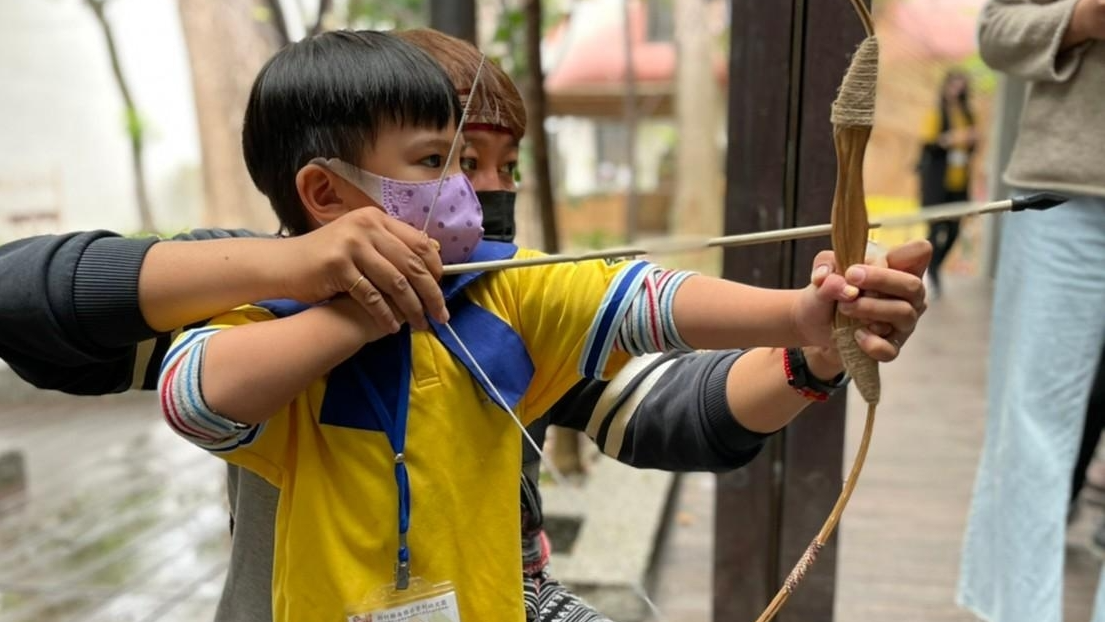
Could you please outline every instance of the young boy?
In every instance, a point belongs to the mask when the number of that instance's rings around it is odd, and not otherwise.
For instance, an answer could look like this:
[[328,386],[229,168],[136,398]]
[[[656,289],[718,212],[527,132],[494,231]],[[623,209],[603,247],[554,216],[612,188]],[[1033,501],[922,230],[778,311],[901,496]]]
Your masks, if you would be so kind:
[[[518,270],[454,279],[444,283],[453,316],[452,327],[383,337],[364,323],[358,306],[346,298],[274,320],[282,306],[243,309],[182,337],[167,359],[162,378],[163,401],[169,422],[189,439],[255,471],[281,489],[276,544],[274,619],[323,619],[385,607],[383,603],[361,608],[363,597],[406,578],[396,567],[435,583],[450,581],[463,619],[519,619],[522,611],[517,586],[520,553],[517,536],[519,437],[497,402],[512,405],[525,422],[542,413],[584,375],[599,378],[620,368],[629,353],[691,347],[812,344],[808,360],[814,375],[829,379],[841,370],[828,338],[833,301],[855,298],[839,279],[830,279],[817,291],[774,292],[661,270],[641,261],[610,265],[597,262]],[[301,233],[367,203],[420,227],[426,218],[447,262],[512,256],[514,248],[479,241],[479,215],[470,187],[453,165],[437,204],[432,198],[447,158],[459,109],[451,85],[438,67],[408,45],[381,33],[332,33],[287,47],[261,71],[247,113],[244,143],[249,170],[291,233]],[[778,359],[744,357],[740,381],[758,389],[754,397],[732,392],[728,403],[734,414],[750,403],[764,406],[744,415],[747,427],[771,432],[787,422],[800,395],[778,388]],[[863,336],[870,352],[885,345]],[[733,387],[738,366],[733,365],[727,383]]]
[[[756,456],[768,435],[747,430],[728,410],[725,381],[728,371],[748,351],[716,350],[641,356],[618,372],[610,381],[584,379],[526,430],[540,446],[550,422],[585,432],[610,456],[636,467],[672,470],[727,470],[739,468]],[[478,84],[474,80],[484,58],[472,44],[427,28],[392,33],[429,53],[444,69],[464,103],[470,97],[473,101],[462,129],[465,145],[458,162],[477,192],[483,210],[484,240],[513,241],[514,170],[517,164],[519,143],[527,129],[523,100],[509,77],[494,63],[484,61]],[[278,491],[253,472],[230,466],[231,508],[240,527],[234,542],[232,560],[217,619],[271,621],[272,535],[277,512]],[[576,622],[609,622],[605,618],[549,575],[549,543],[543,532],[543,516],[538,485],[539,456],[529,444],[524,444],[521,499],[523,586],[527,622],[570,619]],[[921,274],[926,258],[902,246],[887,255],[890,266]],[[776,358],[779,381],[785,377],[779,352],[752,352],[753,358],[767,354]],[[911,274],[888,270],[888,275],[908,284]],[[894,291],[871,284],[872,291],[896,299]]]

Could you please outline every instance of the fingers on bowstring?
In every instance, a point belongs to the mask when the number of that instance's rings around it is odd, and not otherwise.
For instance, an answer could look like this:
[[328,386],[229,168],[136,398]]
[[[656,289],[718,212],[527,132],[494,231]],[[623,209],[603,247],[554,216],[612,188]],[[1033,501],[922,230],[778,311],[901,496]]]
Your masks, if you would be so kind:
[[[368,286],[351,287],[349,293],[376,319],[382,323],[381,328],[393,331],[398,330],[397,322],[410,321],[415,328],[422,319],[422,305],[403,270],[409,271],[407,265],[415,255],[396,237],[388,232],[385,226],[364,238],[358,238],[353,247],[350,259],[356,271],[364,276]],[[388,299],[400,313],[393,313]]]
[[440,254],[440,244],[431,238],[423,231],[395,219],[390,219],[387,226],[391,232],[410,248],[412,252],[422,259],[423,265],[435,281],[441,279],[443,274],[443,266]]
[[387,228],[394,236],[386,241],[386,248],[380,248],[401,278],[391,276],[394,289],[386,290],[415,328],[428,328],[424,320],[424,315],[428,315],[439,322],[447,322],[449,318],[444,296],[438,283],[442,272],[440,255],[433,241],[425,233],[397,220],[392,219]]
[[[392,305],[399,312],[395,319],[409,321],[414,328],[423,329],[427,328],[422,302],[407,276],[398,267],[406,268],[410,274],[410,268],[415,261],[420,265],[422,261],[397,241],[393,245],[386,242],[379,244],[377,252],[364,251],[354,258],[355,265],[367,278],[373,290],[364,289],[355,293],[358,298],[374,316],[384,314],[383,309],[387,309],[390,314]],[[419,278],[415,272],[414,279]]]

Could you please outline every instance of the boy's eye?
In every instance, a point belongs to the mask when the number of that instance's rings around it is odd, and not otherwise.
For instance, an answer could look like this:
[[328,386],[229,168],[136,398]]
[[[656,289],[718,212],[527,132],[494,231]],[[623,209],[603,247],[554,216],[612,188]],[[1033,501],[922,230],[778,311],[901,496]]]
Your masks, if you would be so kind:
[[432,168],[440,168],[444,165],[445,157],[439,154],[435,154],[426,157],[419,161],[419,164]]
[[505,164],[498,170],[501,175],[509,176],[513,178],[517,170],[518,165],[518,161],[510,161]]
[[477,158],[473,157],[461,157],[459,161],[462,171],[468,173],[475,172],[478,167],[478,162]]

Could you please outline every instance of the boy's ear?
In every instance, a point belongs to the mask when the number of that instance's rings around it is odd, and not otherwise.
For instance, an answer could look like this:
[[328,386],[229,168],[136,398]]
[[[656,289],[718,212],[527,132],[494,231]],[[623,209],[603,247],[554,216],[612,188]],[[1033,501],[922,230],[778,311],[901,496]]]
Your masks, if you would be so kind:
[[299,169],[295,180],[299,198],[314,221],[321,224],[335,220],[353,208],[348,196],[350,192],[348,185],[331,172],[317,164],[310,163]]

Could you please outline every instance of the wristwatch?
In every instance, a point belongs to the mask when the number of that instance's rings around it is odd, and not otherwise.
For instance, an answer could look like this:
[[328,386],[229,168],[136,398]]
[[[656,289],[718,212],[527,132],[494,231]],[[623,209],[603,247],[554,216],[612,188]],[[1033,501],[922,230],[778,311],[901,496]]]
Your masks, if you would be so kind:
[[847,385],[850,378],[843,372],[828,382],[823,381],[814,376],[809,367],[802,348],[787,348],[784,353],[783,362],[788,384],[806,398],[816,401],[825,401],[837,390]]

